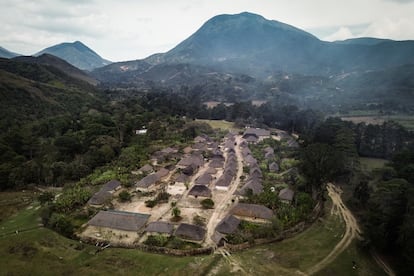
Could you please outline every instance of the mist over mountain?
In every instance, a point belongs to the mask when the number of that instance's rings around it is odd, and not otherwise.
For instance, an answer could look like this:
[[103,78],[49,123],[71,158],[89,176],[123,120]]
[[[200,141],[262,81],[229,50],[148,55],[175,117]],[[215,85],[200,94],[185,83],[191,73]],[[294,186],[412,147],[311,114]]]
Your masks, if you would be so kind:
[[74,41],[76,42],[70,43],[66,42],[49,47],[35,54],[35,56],[39,56],[45,53],[53,55],[58,57],[66,61],[79,69],[91,71],[91,70],[107,65],[112,62],[104,59],[91,49],[79,41]]
[[178,91],[184,88],[198,92],[203,100],[211,100],[274,99],[304,107],[323,109],[332,111],[339,108],[361,108],[372,103],[382,106],[386,103],[395,103],[391,106],[410,109],[414,107],[413,83],[409,81],[413,73],[412,67],[405,64],[414,64],[414,41],[397,41],[373,38],[361,38],[332,42],[321,41],[313,35],[292,26],[249,13],[242,13],[234,15],[219,15],[209,20],[191,36],[166,53],[153,55],[145,59],[125,62],[118,62],[95,70],[91,73],[107,88],[138,89],[149,89],[153,87],[162,87]]
[[8,50],[0,46],[0,58],[11,58],[21,55],[19,54],[15,53]]

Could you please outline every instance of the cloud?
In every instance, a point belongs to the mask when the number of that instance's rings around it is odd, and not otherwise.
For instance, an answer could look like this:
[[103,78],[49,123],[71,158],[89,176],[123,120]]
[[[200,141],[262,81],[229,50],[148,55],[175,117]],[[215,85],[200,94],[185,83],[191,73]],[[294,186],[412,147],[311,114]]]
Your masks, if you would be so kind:
[[354,35],[351,30],[347,27],[343,27],[342,25],[337,31],[330,35],[324,38],[324,40],[329,41],[345,40],[346,39],[353,38],[354,36]]
[[213,16],[224,13],[231,14],[247,11],[262,14],[265,18],[281,21],[306,30],[324,39],[334,40],[360,36],[379,36],[394,39],[413,39],[412,7],[414,0],[353,0],[343,1],[319,0],[292,0],[288,2],[281,0],[236,0],[176,0],[172,1],[162,0],[124,0],[120,1],[106,0],[0,0],[0,45],[13,51],[25,54],[32,54],[44,48],[62,42],[80,40],[104,57],[114,61],[143,58],[157,52],[166,52],[195,32],[202,24]]
[[385,1],[390,2],[403,3],[401,4],[413,3],[414,1],[414,0],[386,0]]
[[358,36],[376,37],[381,38],[391,38],[397,40],[406,40],[414,38],[414,21],[409,18],[400,18],[394,19],[388,18],[384,18],[373,22],[363,31]]

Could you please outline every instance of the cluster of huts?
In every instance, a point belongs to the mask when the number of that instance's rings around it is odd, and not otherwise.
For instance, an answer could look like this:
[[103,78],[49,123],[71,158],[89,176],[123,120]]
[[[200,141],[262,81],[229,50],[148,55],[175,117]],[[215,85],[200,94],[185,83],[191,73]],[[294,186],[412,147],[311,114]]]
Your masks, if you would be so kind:
[[[176,148],[166,148],[155,152],[151,157],[151,164],[146,164],[134,173],[143,175],[141,179],[135,183],[136,191],[143,192],[155,191],[167,185],[167,192],[178,198],[188,190],[188,196],[196,198],[207,198],[212,197],[212,188],[221,191],[228,191],[239,170],[236,152],[236,146],[240,147],[243,164],[248,167],[248,174],[241,188],[236,191],[236,196],[244,196],[248,192],[255,194],[263,193],[262,172],[258,163],[249,149],[249,145],[270,137],[270,132],[262,129],[248,128],[243,135],[243,142],[237,146],[235,135],[230,133],[225,137],[224,144],[220,145],[204,135],[196,137],[192,146],[184,149],[180,154]],[[186,223],[174,224],[167,221],[150,221],[150,214],[145,214],[114,210],[101,210],[88,222],[88,226],[99,232],[99,229],[115,230],[122,234],[138,237],[155,234],[171,236],[172,235],[194,242],[201,242],[205,240],[206,231],[203,227]],[[225,235],[232,234],[237,230],[241,220],[247,220],[257,222],[269,222],[273,215],[273,211],[263,205],[239,203],[234,204],[227,215],[216,227],[212,239],[218,244],[224,239]],[[107,183],[90,199],[89,204],[93,206],[99,207],[112,198],[114,192],[121,187],[118,181],[114,180]],[[279,192],[279,198],[286,202],[291,202],[295,194],[291,189],[285,188]],[[268,160],[275,160],[275,154],[273,148],[269,147],[264,150],[264,157]],[[279,165],[275,162],[270,162],[268,169],[272,172],[279,172]],[[173,160],[179,161],[172,167],[160,167],[160,165]],[[204,166],[204,173],[195,178],[198,171]]]
[[[88,222],[89,227],[93,227],[92,232],[94,229],[98,233],[116,231],[118,237],[127,236],[132,237],[135,242],[141,235],[158,235],[171,236],[173,235],[192,242],[202,242],[205,237],[206,230],[200,226],[184,223],[179,224],[178,226],[166,221],[158,221],[148,222],[151,214],[145,214],[114,210],[105,211],[101,210]],[[112,238],[103,236],[102,238],[106,238],[110,239]]]

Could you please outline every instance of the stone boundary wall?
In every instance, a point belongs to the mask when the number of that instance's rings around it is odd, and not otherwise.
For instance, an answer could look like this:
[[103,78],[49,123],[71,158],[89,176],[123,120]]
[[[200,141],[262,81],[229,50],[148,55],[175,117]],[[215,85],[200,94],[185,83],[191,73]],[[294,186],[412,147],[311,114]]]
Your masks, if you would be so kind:
[[149,245],[133,243],[133,244],[121,242],[121,241],[115,243],[107,241],[104,241],[88,237],[82,237],[80,241],[90,244],[99,244],[104,245],[99,249],[104,249],[106,245],[110,244],[110,247],[121,248],[138,249],[147,252],[160,254],[164,254],[176,256],[192,256],[201,255],[212,254],[214,250],[212,247],[190,249],[184,250],[168,248],[164,247],[150,246]]

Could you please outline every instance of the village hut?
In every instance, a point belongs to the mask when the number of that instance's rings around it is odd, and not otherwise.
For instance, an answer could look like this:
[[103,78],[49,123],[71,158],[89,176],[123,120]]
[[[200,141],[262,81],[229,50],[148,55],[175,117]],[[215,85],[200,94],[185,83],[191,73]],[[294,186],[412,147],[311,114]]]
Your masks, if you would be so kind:
[[190,196],[192,196],[196,198],[200,197],[204,197],[208,198],[212,196],[211,190],[206,186],[204,185],[194,185],[191,189],[188,194]]
[[182,223],[177,227],[177,228],[174,235],[185,240],[200,242],[205,239],[206,230],[203,228],[199,226],[190,224]]

